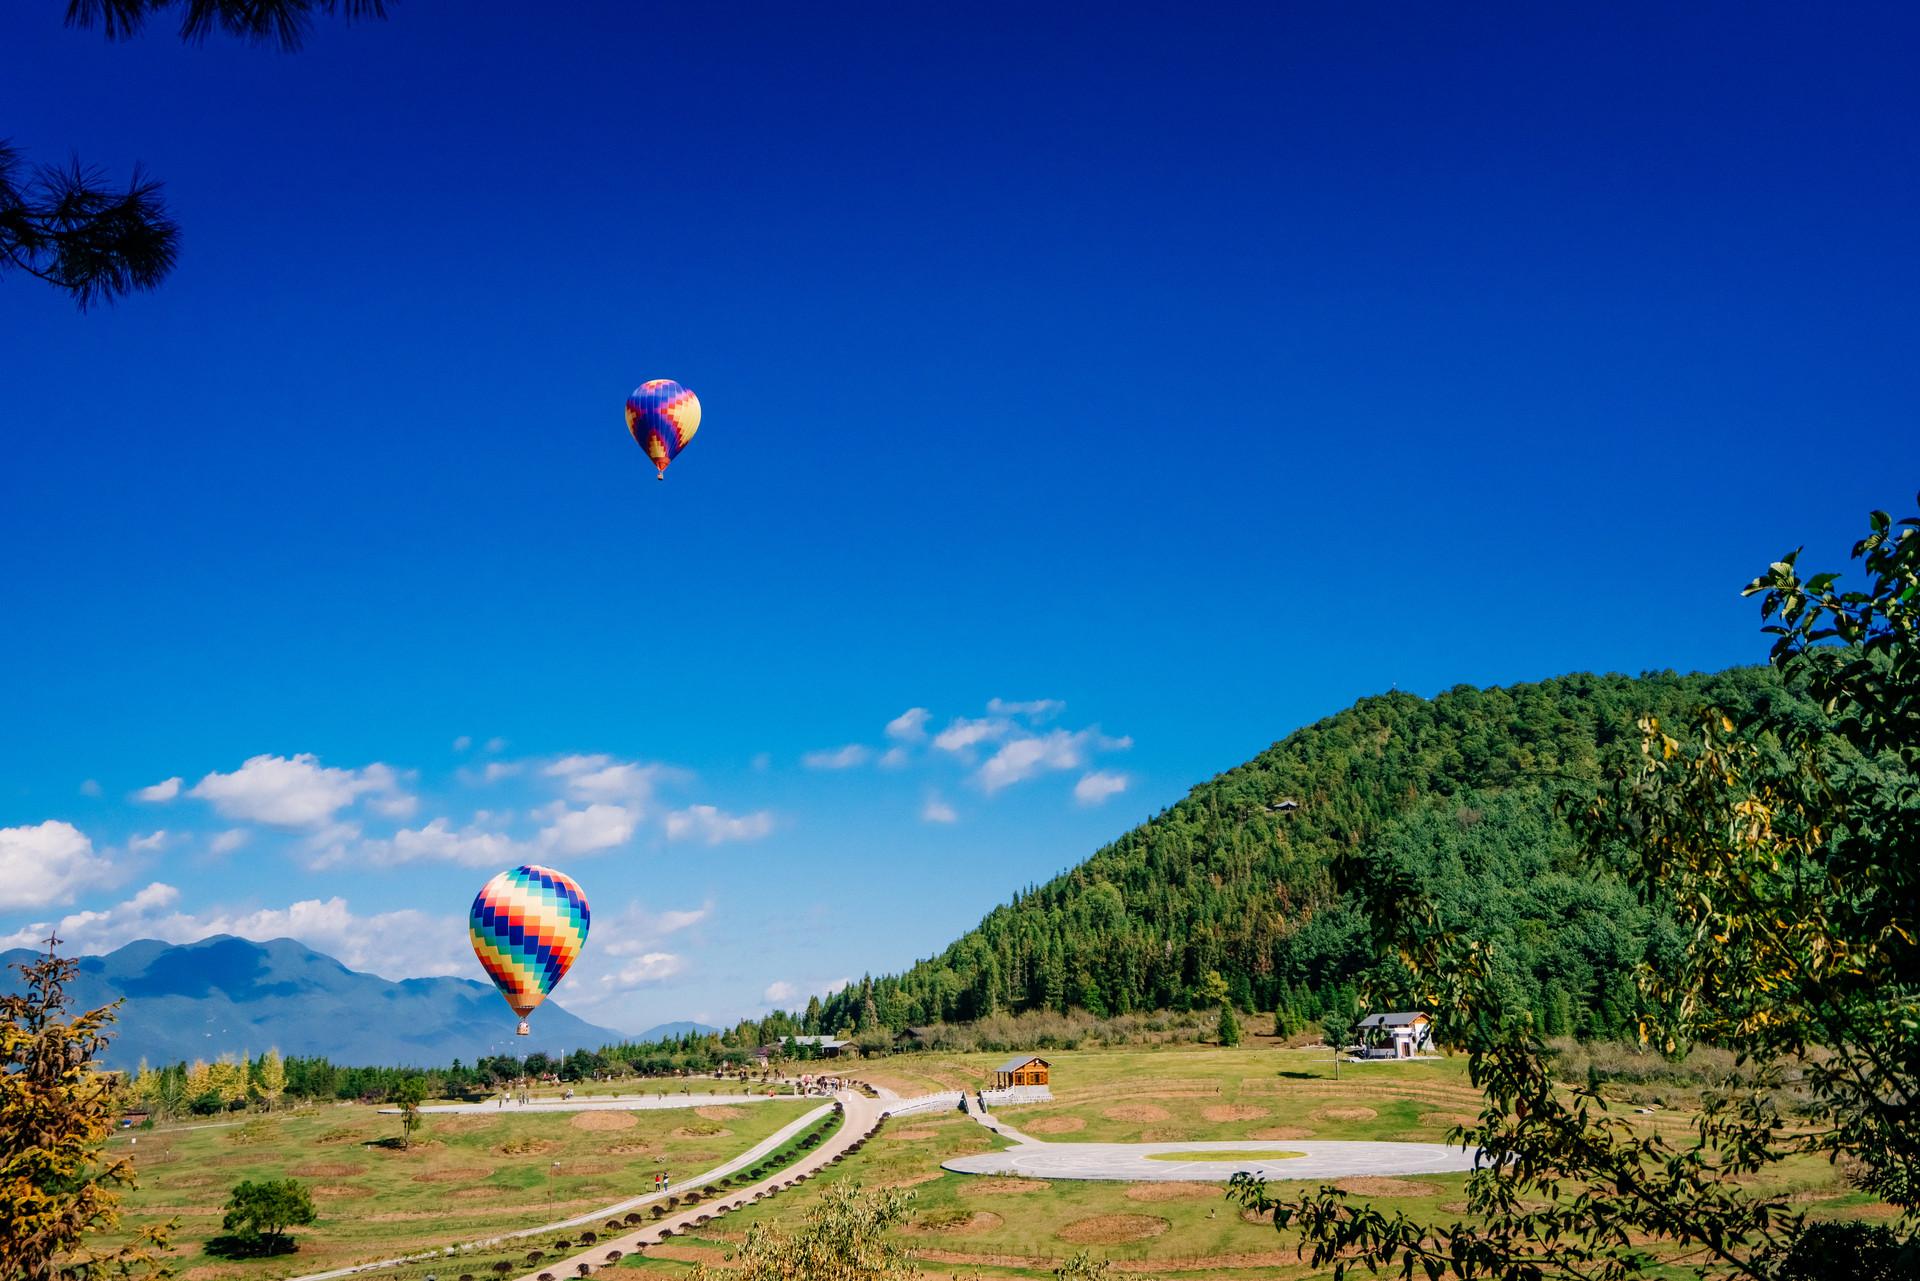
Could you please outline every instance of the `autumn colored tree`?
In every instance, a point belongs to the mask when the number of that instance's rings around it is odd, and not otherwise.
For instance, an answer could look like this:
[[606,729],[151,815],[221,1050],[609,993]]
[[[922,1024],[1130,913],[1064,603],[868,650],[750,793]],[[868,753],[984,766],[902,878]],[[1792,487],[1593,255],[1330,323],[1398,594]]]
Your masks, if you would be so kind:
[[696,1270],[695,1281],[911,1281],[919,1275],[912,1253],[889,1239],[889,1230],[903,1222],[912,1203],[912,1195],[894,1190],[865,1191],[844,1181],[832,1185],[797,1228],[789,1230],[776,1222],[753,1223],[741,1247],[729,1256],[727,1268],[704,1263]]
[[287,1080],[284,1061],[276,1049],[268,1049],[252,1066],[251,1072],[253,1093],[258,1096],[265,1108],[271,1112],[285,1092]]
[[158,1254],[165,1246],[166,1228],[148,1228],[104,1246],[97,1241],[113,1232],[120,1219],[120,1192],[135,1185],[132,1160],[108,1157],[103,1150],[115,1118],[115,1078],[95,1066],[108,1041],[114,1005],[68,1017],[65,988],[77,970],[77,962],[57,955],[58,938],[50,938],[46,955],[17,967],[24,987],[0,997],[0,1226],[0,1277],[25,1281],[78,1281],[159,1274]]

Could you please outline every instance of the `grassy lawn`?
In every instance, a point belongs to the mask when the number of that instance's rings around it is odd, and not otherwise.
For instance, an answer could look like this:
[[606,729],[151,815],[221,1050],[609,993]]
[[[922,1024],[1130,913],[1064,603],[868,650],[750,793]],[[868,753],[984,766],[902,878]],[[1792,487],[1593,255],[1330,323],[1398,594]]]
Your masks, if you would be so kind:
[[[797,1218],[837,1179],[910,1190],[915,1198],[912,1221],[900,1238],[917,1252],[928,1276],[1043,1278],[1066,1256],[1083,1247],[1129,1274],[1183,1278],[1303,1278],[1317,1274],[1294,1257],[1292,1238],[1244,1215],[1217,1184],[1041,1181],[949,1174],[938,1169],[945,1157],[1006,1146],[999,1138],[957,1112],[896,1118],[861,1151],[813,1182],[621,1263],[622,1269],[680,1279],[698,1262],[717,1262],[755,1220]],[[1326,1054],[1257,1043],[1230,1050],[1191,1046],[1050,1053],[1055,1104],[1002,1108],[1000,1119],[1035,1137],[1057,1142],[1323,1139],[1441,1140],[1454,1124],[1471,1119],[1480,1104],[1461,1059],[1342,1065],[1337,1083]],[[977,1085],[1005,1055],[905,1055],[852,1066],[849,1073],[910,1095]],[[1465,1217],[1464,1174],[1341,1180],[1350,1193],[1424,1222],[1449,1223]],[[1877,1212],[1820,1161],[1783,1168],[1773,1180],[1818,1214],[1851,1215]],[[1644,1115],[1620,1108],[1638,1125],[1670,1132],[1683,1129],[1689,1116],[1678,1109]]]
[[[1326,1052],[1282,1049],[1259,1043],[1232,1049],[1199,1046],[1051,1052],[1053,1104],[1007,1108],[1000,1116],[1032,1137],[1060,1141],[1166,1142],[1198,1140],[1383,1139],[1439,1141],[1452,1126],[1478,1112],[1480,1094],[1467,1082],[1463,1058],[1341,1065],[1338,1082]],[[901,1055],[856,1066],[849,1073],[908,1095],[979,1086],[1004,1054],[950,1055]]]
[[[183,1281],[288,1276],[430,1248],[575,1215],[651,1190],[656,1169],[686,1180],[750,1148],[819,1104],[820,1100],[782,1100],[760,1104],[631,1112],[429,1115],[407,1151],[371,1145],[399,1135],[398,1119],[359,1105],[259,1118],[232,1128],[155,1130],[115,1136],[115,1152],[133,1139],[141,1187],[127,1198],[131,1225],[176,1218],[176,1266]],[[227,1192],[240,1180],[299,1177],[313,1193],[320,1221],[298,1232],[299,1253],[265,1260],[220,1259],[205,1254],[204,1243],[218,1234]],[[451,1280],[467,1267],[441,1269]]]

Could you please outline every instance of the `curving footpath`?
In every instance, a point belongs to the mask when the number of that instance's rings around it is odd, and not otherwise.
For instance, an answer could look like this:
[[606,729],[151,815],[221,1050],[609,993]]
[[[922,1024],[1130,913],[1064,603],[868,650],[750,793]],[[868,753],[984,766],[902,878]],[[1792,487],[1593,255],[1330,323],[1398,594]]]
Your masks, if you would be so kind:
[[[730,1160],[676,1186],[668,1192],[653,1192],[629,1198],[585,1214],[460,1244],[459,1250],[485,1249],[505,1242],[578,1227],[593,1227],[610,1216],[623,1215],[656,1200],[683,1193],[748,1168],[812,1126],[831,1111],[831,1103],[822,1103],[763,1141]],[[328,1281],[402,1265],[458,1257],[448,1247],[298,1276],[288,1281]],[[850,1131],[853,1109],[848,1106],[849,1124],[844,1124],[834,1137],[811,1155],[844,1149],[845,1144],[838,1141]],[[776,1182],[807,1166],[804,1160],[786,1168],[767,1182]],[[576,1263],[590,1260],[585,1254],[564,1264],[572,1272]],[[660,1224],[676,1224],[682,1216],[661,1219]],[[597,1249],[621,1248],[605,1242]],[[867,1127],[879,1124],[877,1113]],[[709,1205],[694,1213],[712,1211]]]
[[[835,1096],[845,1109],[845,1121],[832,1138],[797,1161],[756,1184],[615,1237],[600,1239],[594,1246],[565,1259],[545,1262],[518,1281],[536,1281],[540,1273],[550,1273],[556,1278],[578,1277],[580,1265],[586,1265],[596,1272],[605,1266],[608,1252],[618,1250],[624,1257],[647,1245],[658,1244],[667,1230],[677,1235],[689,1229],[700,1216],[711,1217],[724,1210],[742,1208],[760,1196],[773,1193],[788,1182],[818,1172],[858,1141],[867,1137],[900,1101],[890,1091],[873,1100],[852,1091],[843,1091]],[[636,1203],[655,1199],[650,1196],[637,1199]]]

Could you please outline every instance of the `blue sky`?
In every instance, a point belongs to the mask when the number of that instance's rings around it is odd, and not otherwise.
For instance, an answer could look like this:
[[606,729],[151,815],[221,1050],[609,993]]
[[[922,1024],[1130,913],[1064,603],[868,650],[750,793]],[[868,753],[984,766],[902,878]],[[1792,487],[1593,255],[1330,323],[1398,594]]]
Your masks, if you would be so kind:
[[[85,314],[19,275],[0,277],[0,600],[0,937],[58,922],[83,947],[220,930],[294,935],[381,974],[474,973],[460,921],[476,887],[499,866],[538,855],[578,877],[597,913],[586,957],[558,999],[612,1027],[739,1015],[932,952],[1014,889],[1063,869],[1204,778],[1366,693],[1524,680],[1577,669],[1720,668],[1765,653],[1742,581],[1794,544],[1836,564],[1873,506],[1907,509],[1920,478],[1915,15],[1903,6],[1492,6],[1466,13],[1224,5],[1210,14],[748,6],[679,14],[653,6],[406,1],[385,24],[321,25],[300,55],[150,34],[120,46],[62,28],[55,0],[8,7],[0,120],[32,158],[153,169],[186,231],[180,268],[160,292]],[[662,375],[700,393],[703,432],[658,485],[620,421],[625,392]]]

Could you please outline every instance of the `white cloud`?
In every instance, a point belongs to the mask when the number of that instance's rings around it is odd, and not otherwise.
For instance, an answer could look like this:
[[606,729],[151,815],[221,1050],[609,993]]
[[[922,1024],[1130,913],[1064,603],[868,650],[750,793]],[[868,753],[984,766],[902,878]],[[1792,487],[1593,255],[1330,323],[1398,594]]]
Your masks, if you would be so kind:
[[505,762],[496,761],[487,763],[482,772],[482,782],[490,784],[519,773],[522,767],[519,762]]
[[1076,784],[1073,793],[1075,800],[1083,806],[1095,806],[1101,804],[1110,797],[1126,790],[1130,780],[1126,774],[1104,771],[1096,771],[1085,774]]
[[168,843],[169,835],[166,830],[162,829],[145,835],[135,835],[128,838],[126,846],[129,852],[141,853],[154,852],[163,848]]
[[1108,738],[1095,729],[1069,731],[1055,729],[1044,734],[1019,736],[1005,743],[980,767],[975,776],[977,782],[988,794],[1047,772],[1081,769],[1092,751],[1122,750],[1131,746],[1131,738]]
[[793,1000],[799,993],[798,987],[792,982],[780,980],[768,985],[763,993],[763,1002],[770,1005],[776,1005]]
[[621,801],[631,804],[641,804],[650,800],[658,783],[677,777],[682,772],[666,766],[616,760],[607,754],[575,754],[562,757],[548,764],[542,772],[548,777],[561,779],[563,788],[575,799],[593,801]]
[[859,766],[867,762],[872,754],[870,749],[860,744],[849,744],[838,748],[815,751],[804,754],[801,759],[806,768],[818,770],[842,770]]
[[184,780],[177,776],[166,779],[159,783],[139,789],[133,793],[134,799],[147,803],[163,803],[170,802],[178,796]]
[[610,974],[601,976],[600,984],[625,989],[662,982],[685,972],[686,959],[674,952],[654,951],[638,956]]
[[822,986],[825,994],[829,996],[835,994],[851,985],[851,977],[842,977],[830,981]]
[[389,816],[402,816],[412,808],[400,786],[400,777],[392,768],[377,762],[359,770],[322,766],[314,754],[304,753],[289,757],[257,754],[232,773],[210,772],[186,794],[207,801],[224,817],[287,827],[314,827],[328,822],[363,796],[372,797]]
[[470,735],[461,734],[452,741],[452,750],[456,752],[464,752],[470,749],[473,740]]
[[[703,922],[711,916],[713,906],[710,902],[699,908],[651,912],[637,904],[631,904],[610,922],[610,932],[604,925],[601,932],[607,934],[609,941],[599,950],[606,955],[614,957],[638,957],[662,950],[667,939]],[[601,927],[601,918],[596,918],[596,925]]]
[[907,747],[900,745],[892,746],[878,758],[877,763],[880,768],[890,770],[904,768],[910,761],[910,753]]
[[1064,710],[1065,704],[1062,700],[1044,699],[1016,702],[993,698],[988,705],[988,711],[994,715],[1023,717],[1035,722],[1045,721]]
[[669,813],[666,820],[666,834],[669,840],[695,840],[711,845],[732,841],[747,841],[763,838],[772,831],[773,817],[767,810],[739,816],[727,814],[710,805],[695,805]]
[[11,947],[55,927],[77,953],[107,952],[142,937],[183,944],[223,933],[260,941],[291,937],[354,968],[393,979],[470,973],[473,961],[460,951],[465,935],[458,918],[405,909],[362,916],[354,913],[343,898],[303,900],[285,907],[249,910],[216,908],[196,915],[172,910],[181,896],[173,886],[156,882],[121,904],[105,910],[73,913],[52,926],[37,923],[0,939],[0,946]]
[[553,814],[552,821],[539,832],[538,842],[542,851],[567,856],[587,854],[624,844],[633,836],[638,816],[633,809],[619,805],[595,802],[577,810],[563,808]]
[[485,745],[485,750],[491,753],[497,753],[505,749],[509,742],[503,737],[496,736],[489,739]]
[[926,726],[931,716],[929,709],[922,707],[913,707],[889,721],[885,727],[885,733],[888,738],[900,743],[919,743],[927,738]]
[[1017,738],[1003,745],[980,768],[976,776],[978,782],[989,794],[1049,770],[1067,770],[1081,767],[1085,758],[1085,744],[1082,735],[1056,729],[1045,735]]
[[972,719],[961,717],[953,719],[949,726],[933,738],[933,746],[949,753],[962,753],[984,742],[996,741],[1011,732],[1013,727],[1010,721],[1003,717],[992,717]]
[[72,824],[59,820],[47,820],[37,825],[0,828],[0,910],[30,909],[71,902],[77,891],[109,883],[116,877],[111,862],[97,855],[90,839]]
[[921,817],[923,821],[931,823],[950,824],[958,820],[958,813],[952,806],[937,794],[931,794],[926,798],[921,811]]
[[244,829],[234,828],[222,832],[213,837],[209,844],[210,851],[216,855],[222,855],[238,849],[250,839],[250,832]]
[[397,830],[389,837],[367,841],[341,853],[351,855],[355,862],[375,866],[416,862],[443,862],[476,867],[513,864],[522,861],[527,852],[524,846],[507,835],[471,824],[456,830],[448,818],[439,817],[418,828]]
[[97,798],[103,795],[103,787],[96,779],[89,778],[84,780],[79,787],[79,792],[84,796]]

